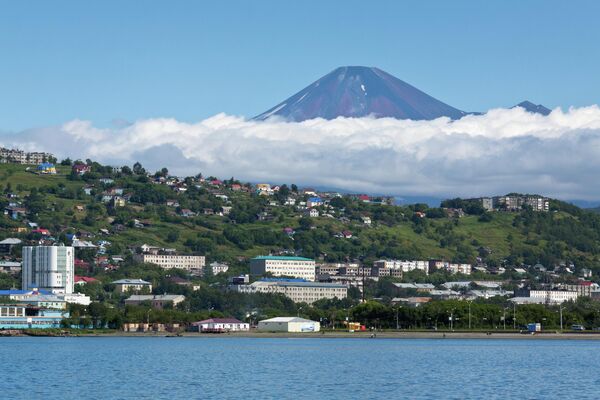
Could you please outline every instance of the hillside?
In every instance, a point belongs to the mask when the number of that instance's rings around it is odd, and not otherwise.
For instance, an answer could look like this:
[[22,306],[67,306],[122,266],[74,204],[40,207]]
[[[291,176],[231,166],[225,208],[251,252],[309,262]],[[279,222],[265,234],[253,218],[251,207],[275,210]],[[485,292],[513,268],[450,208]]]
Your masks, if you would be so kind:
[[[243,271],[246,264],[242,259],[267,253],[296,254],[336,262],[356,260],[370,262],[379,258],[417,259],[441,258],[461,262],[480,263],[492,268],[498,265],[542,264],[548,266],[572,261],[577,269],[585,267],[595,269],[600,251],[600,216],[559,201],[551,201],[551,212],[485,212],[475,208],[462,217],[447,217],[447,211],[422,205],[398,206],[378,204],[376,199],[366,202],[355,196],[340,197],[321,195],[328,205],[317,206],[321,217],[308,217],[296,206],[310,197],[295,187],[283,185],[269,195],[258,195],[256,189],[233,180],[220,181],[215,178],[190,177],[183,179],[170,178],[166,169],[148,176],[139,165],[115,173],[112,168],[93,163],[90,171],[82,176],[71,172],[71,165],[58,165],[58,175],[37,175],[26,170],[27,166],[0,164],[0,181],[3,209],[11,205],[24,210],[14,218],[6,214],[1,219],[1,238],[18,237],[31,240],[40,238],[39,233],[32,233],[26,222],[33,222],[46,229],[58,241],[67,242],[66,234],[78,234],[78,238],[96,243],[100,240],[109,241],[105,251],[110,255],[128,255],[127,249],[147,243],[205,255],[209,261],[224,261],[236,266],[232,271]],[[373,223],[366,225],[361,217],[369,217]],[[297,205],[284,204],[295,200]]]

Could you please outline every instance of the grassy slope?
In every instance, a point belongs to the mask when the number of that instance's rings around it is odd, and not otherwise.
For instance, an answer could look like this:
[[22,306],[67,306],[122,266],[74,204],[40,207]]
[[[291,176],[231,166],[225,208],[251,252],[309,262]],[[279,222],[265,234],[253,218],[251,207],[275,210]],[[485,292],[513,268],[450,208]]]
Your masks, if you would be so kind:
[[[471,246],[475,249],[479,246],[490,248],[494,257],[500,259],[509,255],[509,246],[529,246],[524,243],[527,237],[512,225],[515,214],[507,213],[494,213],[493,220],[489,222],[480,222],[476,216],[467,216],[460,219],[458,224],[452,229],[454,233],[463,237],[462,243]],[[377,224],[370,229],[358,224],[345,225],[337,220],[325,218],[315,219],[316,225],[333,231],[350,230],[367,246],[385,237],[416,249],[422,254],[432,258],[450,258],[454,255],[452,249],[442,247],[437,239],[427,235],[415,233],[410,222],[403,223],[390,227]],[[123,232],[111,236],[109,240],[124,246],[146,243],[171,247],[185,250],[184,242],[190,238],[195,239],[200,234],[208,232],[208,229],[186,220],[179,223],[170,223],[154,220],[151,227],[136,229],[127,229]],[[69,171],[69,167],[59,167],[59,174],[54,176],[40,176],[24,170],[28,166],[4,164],[0,166],[0,185],[4,188],[9,181],[13,191],[25,196],[31,187],[53,186],[61,183],[68,187],[83,187],[85,182],[67,180],[65,174]],[[88,227],[81,223],[87,212],[74,212],[75,205],[91,204],[91,198],[86,196],[84,200],[63,199],[52,195],[48,195],[51,202],[56,205],[56,210],[52,217],[65,225],[94,232],[103,227],[109,228],[109,221],[105,219],[97,221],[94,227]],[[217,246],[218,252],[224,256],[235,257],[240,255],[249,256],[264,254],[269,251],[269,246],[255,246],[251,249],[242,250],[230,244]],[[284,226],[298,226],[298,217],[287,215],[282,222],[271,221],[240,225],[244,230],[267,226],[280,231]],[[212,222],[215,228],[210,232],[220,234],[226,225],[224,218],[216,216],[206,216],[206,220]],[[175,230],[179,232],[179,239],[174,243],[167,242],[167,233]],[[448,219],[430,220],[433,228],[448,223]],[[528,238],[541,239],[531,233]],[[556,218],[572,217],[560,214]],[[6,231],[1,236],[9,236]],[[232,196],[242,195],[237,193]]]

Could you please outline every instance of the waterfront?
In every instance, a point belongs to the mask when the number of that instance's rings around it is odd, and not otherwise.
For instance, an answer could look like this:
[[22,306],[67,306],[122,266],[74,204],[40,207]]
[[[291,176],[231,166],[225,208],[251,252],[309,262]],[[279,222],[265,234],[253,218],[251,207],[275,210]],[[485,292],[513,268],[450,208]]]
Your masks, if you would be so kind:
[[559,340],[543,341],[432,339],[397,340],[379,339],[375,340],[270,338],[213,338],[209,340],[185,338],[119,337],[44,338],[14,337],[0,339],[0,358],[4,363],[5,378],[0,386],[3,398],[21,399],[28,398],[63,399],[87,398],[134,399],[219,397],[224,398],[410,398],[414,399],[449,398],[513,398],[536,399],[569,398],[600,398],[600,378],[593,372],[600,367],[597,342],[584,340]]

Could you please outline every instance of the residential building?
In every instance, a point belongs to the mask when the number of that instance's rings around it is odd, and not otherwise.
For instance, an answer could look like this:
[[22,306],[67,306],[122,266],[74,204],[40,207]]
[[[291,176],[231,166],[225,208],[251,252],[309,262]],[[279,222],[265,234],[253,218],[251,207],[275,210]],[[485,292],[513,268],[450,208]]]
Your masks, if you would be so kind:
[[492,211],[494,210],[494,206],[493,199],[491,198],[482,198],[481,200],[482,204],[482,208],[487,211]]
[[374,262],[374,266],[380,268],[386,268],[392,270],[400,270],[403,272],[409,272],[415,270],[420,270],[427,274],[429,273],[429,261],[421,260],[415,260],[411,261],[403,260],[405,261],[395,260],[379,260]]
[[429,293],[430,293],[435,290],[435,286],[433,284],[427,283],[394,283],[394,285],[399,291],[402,290],[414,290],[418,292]]
[[538,301],[542,303],[551,304],[558,304],[563,303],[569,301],[576,301],[579,296],[579,293],[575,291],[560,290],[544,289],[538,290],[526,288],[515,290],[515,297],[520,298],[534,298]]
[[141,279],[120,279],[122,280],[113,281],[112,284],[114,284],[116,292],[120,293],[135,292],[139,292],[143,290],[147,290],[148,292],[152,292],[152,284]]
[[0,261],[0,272],[2,272],[12,274],[18,274],[22,269],[22,264],[21,262],[13,261]]
[[318,210],[314,208],[311,208],[305,211],[305,213],[306,216],[313,218],[319,217],[319,212]]
[[270,319],[259,321],[258,325],[258,329],[263,331],[280,332],[290,332],[301,333],[318,332],[320,329],[320,323],[315,321],[297,317],[277,317]]
[[222,273],[226,273],[228,271],[229,267],[228,265],[224,263],[214,262],[209,265],[209,268],[212,274],[215,275]]
[[192,327],[199,332],[214,333],[226,332],[249,331],[250,329],[249,323],[245,323],[234,318],[211,318],[208,319],[192,323]]
[[433,299],[430,297],[409,297],[405,298],[392,298],[391,303],[395,305],[398,304],[404,305],[410,307],[418,307],[431,301]]
[[126,305],[139,305],[145,302],[149,302],[152,308],[162,309],[168,306],[174,307],[181,302],[185,301],[185,296],[183,295],[163,294],[165,295],[132,295],[124,301]]
[[308,281],[314,281],[315,279],[316,271],[315,260],[301,257],[277,256],[259,256],[250,260],[250,273],[253,275],[261,275],[270,274],[275,277],[291,277],[304,279]]
[[74,281],[75,285],[84,285],[90,283],[95,283],[99,282],[96,278],[84,276],[80,276],[76,275],[74,277]]
[[310,304],[322,299],[331,299],[335,298],[342,299],[347,297],[348,286],[342,284],[336,283],[308,282],[303,280],[291,279],[283,280],[267,280],[257,281],[248,285],[235,285],[231,286],[232,290],[244,293],[281,293],[298,303],[302,302]]
[[36,165],[45,162],[55,157],[51,154],[42,152],[27,152],[17,149],[0,148],[0,163],[8,163],[29,164]]
[[74,164],[72,167],[72,172],[78,175],[83,175],[86,173],[91,172],[91,168],[89,165],[85,164],[77,163],[79,164]]
[[311,208],[316,207],[323,205],[323,200],[319,197],[309,197],[306,202],[306,204],[307,208]]
[[569,291],[577,292],[578,296],[587,297],[591,297],[593,289],[593,282],[589,281],[581,281],[576,284],[567,284],[561,285],[562,289]]
[[25,246],[22,250],[23,261],[22,274],[22,289],[27,290],[31,288],[37,288],[43,290],[47,290],[53,293],[73,293],[74,285],[74,248],[69,246]]
[[21,244],[22,242],[20,239],[16,238],[7,238],[0,241],[0,253],[10,253],[13,247]]
[[451,263],[446,261],[440,260],[429,260],[429,268],[431,272],[436,270],[443,269],[453,274],[459,273],[467,275],[471,275],[472,268],[471,264],[459,263]]
[[182,269],[200,274],[201,274],[205,266],[205,256],[191,255],[168,254],[165,252],[146,252],[148,253],[137,254],[133,257],[138,262],[155,264],[164,269],[170,269],[175,268]]

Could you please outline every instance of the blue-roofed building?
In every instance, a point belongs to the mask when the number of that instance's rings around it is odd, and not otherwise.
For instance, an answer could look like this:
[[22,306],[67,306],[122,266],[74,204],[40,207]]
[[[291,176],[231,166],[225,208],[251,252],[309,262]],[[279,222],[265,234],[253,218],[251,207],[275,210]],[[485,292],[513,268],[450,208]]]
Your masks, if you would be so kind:
[[57,173],[56,168],[54,164],[45,162],[38,165],[37,168],[38,173],[43,174],[55,174]]
[[304,279],[308,281],[315,281],[315,261],[312,259],[301,257],[275,256],[259,256],[250,260],[250,274],[262,276],[269,275],[273,277],[287,277]]
[[23,304],[5,304],[0,306],[0,329],[36,329],[59,328],[63,319],[69,317],[69,313],[65,311],[41,308]]
[[323,200],[319,197],[309,197],[306,204],[307,206],[307,208],[317,207],[323,205]]

